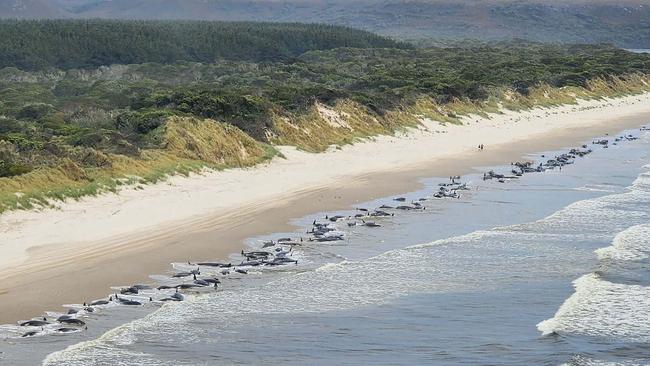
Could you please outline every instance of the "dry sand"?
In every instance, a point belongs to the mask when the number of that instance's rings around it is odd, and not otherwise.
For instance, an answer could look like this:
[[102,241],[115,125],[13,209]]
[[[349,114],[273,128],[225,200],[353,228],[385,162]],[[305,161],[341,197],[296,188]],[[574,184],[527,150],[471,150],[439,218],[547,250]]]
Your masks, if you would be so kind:
[[[0,322],[12,322],[38,315],[45,310],[57,310],[64,303],[78,303],[106,296],[110,286],[146,282],[149,274],[169,272],[172,261],[223,259],[243,246],[243,240],[252,236],[296,229],[287,224],[290,219],[321,211],[345,208],[352,204],[387,195],[405,192],[419,187],[418,178],[462,174],[482,165],[508,163],[526,153],[569,146],[605,133],[613,133],[650,122],[650,93],[602,101],[582,101],[577,105],[492,115],[489,119],[474,116],[466,118],[464,126],[442,125],[434,121],[423,121],[423,127],[398,136],[384,136],[320,154],[309,154],[286,147],[280,148],[286,157],[258,167],[205,173],[188,177],[172,177],[168,181],[138,189],[128,188],[117,194],[109,194],[60,204],[56,209],[8,212],[0,217]],[[476,146],[483,143],[486,149],[478,152]]]

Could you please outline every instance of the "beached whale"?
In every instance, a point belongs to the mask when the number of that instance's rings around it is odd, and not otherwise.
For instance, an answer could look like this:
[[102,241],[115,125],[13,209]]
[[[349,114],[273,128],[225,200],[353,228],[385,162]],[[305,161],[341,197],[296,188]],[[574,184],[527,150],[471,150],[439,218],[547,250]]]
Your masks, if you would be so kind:
[[385,211],[381,210],[376,210],[369,215],[372,217],[389,217],[394,216],[394,213],[389,213]]
[[168,301],[181,301],[185,300],[185,296],[182,294],[178,292],[176,292],[169,297],[161,299],[161,301],[165,302]]
[[79,319],[71,318],[67,319],[65,319],[57,320],[61,323],[66,324],[77,325],[82,326],[86,324],[85,322]]
[[175,286],[167,285],[162,285],[157,287],[158,290],[173,289],[177,287],[177,286],[173,285]]
[[213,284],[214,285],[219,284],[222,282],[217,278],[207,278],[201,279],[209,284]]
[[320,226],[315,228],[314,228],[310,231],[306,232],[312,234],[315,236],[325,235],[326,234],[330,232],[336,231],[338,229],[334,228],[325,226]]
[[60,327],[62,328],[57,328],[55,331],[59,333],[68,333],[77,332],[81,330],[77,328]]
[[138,301],[128,299],[124,299],[118,298],[120,304],[130,306],[137,306],[142,305],[142,303]]
[[328,236],[318,237],[314,239],[310,239],[310,240],[314,240],[318,242],[326,242],[339,241],[344,240],[344,239],[343,235],[332,235]]
[[263,251],[256,251],[244,252],[242,249],[241,254],[241,255],[246,257],[249,258],[255,259],[262,258],[266,258],[272,255],[272,253],[271,252]]
[[194,273],[188,272],[180,272],[173,275],[172,276],[173,278],[177,278],[188,277],[192,275]]
[[381,227],[381,225],[374,222],[369,222],[363,221],[364,226],[369,227]]
[[459,199],[460,195],[455,189],[451,190],[443,189],[445,187],[441,187],[441,188],[438,192],[434,193],[433,197],[438,198],[454,198]]
[[345,216],[341,215],[334,215],[336,216],[329,217],[329,221],[334,222],[344,219],[345,219]]
[[401,210],[412,210],[415,208],[411,206],[401,205],[402,206],[397,206],[396,209]]
[[119,292],[124,295],[134,295],[139,293],[139,289],[135,287],[129,287],[125,289],[123,289]]
[[211,286],[213,283],[207,281],[202,279],[198,279],[195,274],[193,277],[194,281],[194,284],[196,284],[200,286]]
[[213,267],[219,267],[221,268],[233,266],[232,265],[231,263],[213,262],[197,262],[199,263],[195,263],[200,266]]
[[20,323],[20,326],[42,326],[50,324],[50,323],[45,320],[47,319],[42,319],[44,320],[31,320]]
[[289,258],[287,257],[276,257],[272,261],[268,261],[264,264],[272,266],[287,264],[290,263],[298,264],[298,260]]
[[213,285],[213,284],[206,281],[202,279],[196,279],[195,278],[194,283],[200,286],[209,286]]
[[246,266],[253,267],[260,266],[264,264],[264,260],[268,258],[266,257],[264,257],[264,258],[256,260],[251,260],[243,261],[237,266]]

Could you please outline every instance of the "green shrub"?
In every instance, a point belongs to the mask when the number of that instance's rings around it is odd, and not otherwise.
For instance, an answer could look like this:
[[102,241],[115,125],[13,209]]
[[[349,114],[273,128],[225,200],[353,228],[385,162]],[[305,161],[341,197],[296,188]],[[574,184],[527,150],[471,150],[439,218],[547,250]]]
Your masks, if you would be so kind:
[[24,174],[29,172],[33,169],[28,166],[20,164],[5,162],[7,161],[0,160],[0,177],[10,177],[19,175]]
[[37,120],[45,117],[51,113],[55,111],[55,109],[53,105],[42,103],[36,103],[34,104],[29,104],[24,106],[18,111],[17,116],[20,119]]
[[116,118],[117,130],[129,133],[147,134],[159,127],[164,123],[165,119],[172,114],[168,111],[160,110],[162,111],[149,111],[137,112],[129,111],[121,114]]

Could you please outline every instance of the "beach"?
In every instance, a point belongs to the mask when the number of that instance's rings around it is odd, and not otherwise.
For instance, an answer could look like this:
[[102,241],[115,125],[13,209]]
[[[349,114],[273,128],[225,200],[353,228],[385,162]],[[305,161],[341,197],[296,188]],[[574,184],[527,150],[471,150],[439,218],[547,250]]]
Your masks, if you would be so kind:
[[[244,240],[250,237],[295,229],[290,224],[291,219],[322,211],[347,208],[355,203],[411,190],[420,186],[419,178],[464,174],[479,166],[509,163],[530,152],[557,149],[574,145],[590,138],[639,126],[650,121],[650,93],[616,99],[581,101],[576,105],[491,115],[489,119],[476,116],[466,117],[462,126],[423,120],[422,127],[394,136],[380,136],[320,154],[311,154],[284,147],[280,148],[285,157],[258,167],[173,177],[162,183],[60,204],[51,209],[9,212],[0,216],[0,249],[3,253],[0,263],[0,322],[9,323],[39,315],[45,310],[57,310],[65,303],[78,303],[106,296],[110,286],[147,282],[149,274],[169,272],[169,262],[224,259],[244,246]],[[486,146],[481,152],[477,148],[479,143]]]
[[[133,307],[111,303],[79,317],[88,322],[88,330],[57,336],[57,324],[48,325],[37,336],[18,339],[26,327],[0,326],[0,335],[11,336],[0,343],[0,359],[9,364],[59,366],[112,365],[117,358],[124,365],[259,364],[269,362],[296,365],[438,364],[483,365],[638,365],[648,359],[649,260],[650,176],[650,131],[631,128],[609,136],[594,136],[580,142],[588,147],[575,150],[564,166],[502,179],[483,179],[485,171],[506,174],[513,168],[509,163],[479,167],[460,178],[466,186],[457,190],[461,197],[438,198],[431,194],[449,186],[449,177],[435,176],[419,179],[420,187],[359,203],[349,208],[315,212],[291,220],[292,229],[246,239],[247,252],[259,250],[270,240],[300,236],[326,222],[346,239],[332,242],[308,241],[294,247],[290,257],[299,263],[280,266],[255,266],[248,262],[236,267],[249,273],[222,274],[223,269],[200,265],[201,278],[219,277],[223,284],[216,290],[210,288],[182,290],[186,300],[172,303],[156,301],[174,290],[146,290],[129,298],[145,301],[150,295],[154,303]],[[524,159],[549,168],[571,149],[565,148],[525,154]],[[176,261],[165,275],[153,275],[149,283],[172,284],[181,281],[169,275],[196,269],[196,265]],[[395,216],[364,217],[381,225],[369,228],[353,217],[378,206]],[[421,203],[422,209],[398,209],[398,197],[413,207]],[[244,257],[239,253],[229,256],[235,265]],[[609,147],[592,142],[609,139]]]

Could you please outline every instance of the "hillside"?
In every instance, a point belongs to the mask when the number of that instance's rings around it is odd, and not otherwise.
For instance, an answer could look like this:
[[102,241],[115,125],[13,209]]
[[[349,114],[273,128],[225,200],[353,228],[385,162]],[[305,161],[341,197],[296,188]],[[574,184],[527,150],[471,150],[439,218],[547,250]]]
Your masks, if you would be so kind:
[[295,22],[324,23],[355,27],[402,39],[437,38],[472,38],[488,40],[520,38],[536,41],[578,43],[610,43],[629,48],[650,48],[650,5],[644,0],[571,0],[567,1],[551,0],[360,0],[353,1],[335,0],[326,1],[310,0],[246,0],[8,0],[0,11],[0,17],[35,18],[53,17],[60,18],[172,19]]
[[311,50],[324,50],[342,47],[364,48],[377,47],[403,48],[405,45],[368,32],[338,26],[270,23],[185,21],[181,22],[155,21],[58,20],[33,20],[29,21],[1,20],[0,25],[0,67],[14,67],[31,70],[47,67],[66,69],[96,67],[101,65],[143,63],[149,62],[170,63],[181,61],[212,62],[219,60],[280,61],[289,59]]
[[36,0],[4,0],[0,2],[0,18],[17,18],[21,19],[30,18],[66,18],[71,16],[71,14],[63,2]]

